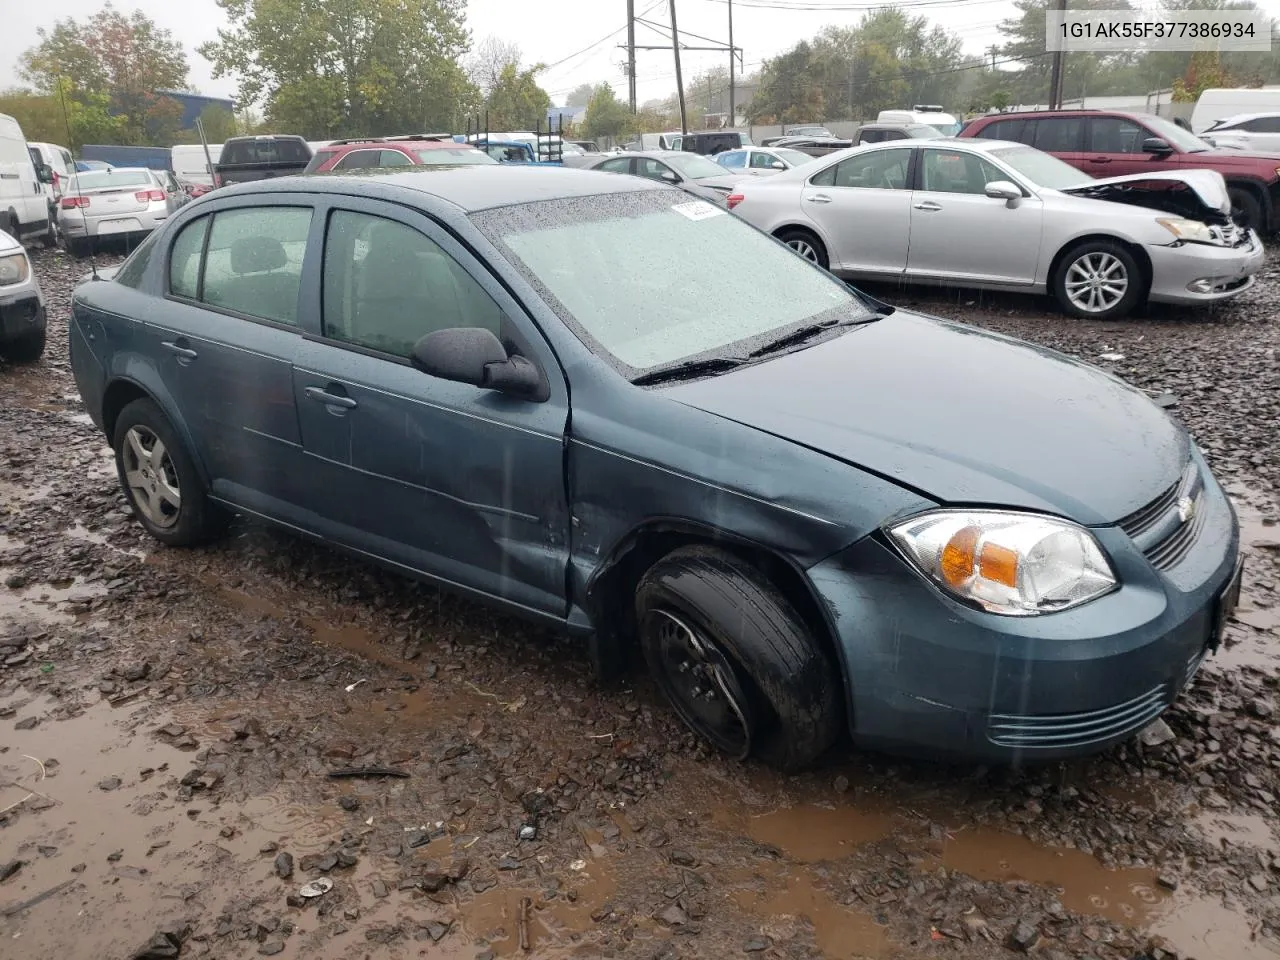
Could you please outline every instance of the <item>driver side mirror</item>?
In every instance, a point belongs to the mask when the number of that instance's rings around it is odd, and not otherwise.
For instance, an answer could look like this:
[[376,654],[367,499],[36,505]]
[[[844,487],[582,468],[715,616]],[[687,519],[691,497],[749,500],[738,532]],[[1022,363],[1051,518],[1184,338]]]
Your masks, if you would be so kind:
[[1173,152],[1170,144],[1162,138],[1154,137],[1150,137],[1143,140],[1142,145],[1143,153],[1162,154],[1168,154]]
[[991,198],[1009,201],[1020,200],[1023,195],[1022,190],[1015,184],[1010,181],[993,181],[986,184],[985,189],[985,195]]
[[674,172],[669,170],[661,173],[659,178],[663,181],[672,184],[679,184],[681,180],[680,176]]
[[52,167],[46,163],[40,163],[37,167],[37,178],[40,183],[51,184],[54,182],[54,177]]
[[771,169],[779,170],[783,170],[787,169],[786,165],[781,159],[774,159],[769,165]]
[[527,398],[535,398],[542,387],[542,378],[535,364],[520,356],[510,356],[496,335],[484,328],[459,327],[439,330],[424,336],[415,344],[410,357],[413,367],[429,375]]

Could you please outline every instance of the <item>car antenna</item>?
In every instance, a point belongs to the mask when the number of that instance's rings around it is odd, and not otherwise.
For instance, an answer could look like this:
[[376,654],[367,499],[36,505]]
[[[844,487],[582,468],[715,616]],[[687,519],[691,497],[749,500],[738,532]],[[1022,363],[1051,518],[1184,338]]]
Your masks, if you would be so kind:
[[[95,281],[100,279],[96,269],[96,261],[93,241],[89,234],[87,222],[87,216],[84,212],[84,207],[78,205],[82,216],[86,239],[89,243],[90,263],[92,276]],[[71,129],[66,101],[66,84],[60,81],[65,78],[60,78],[59,90],[63,114],[67,133],[68,143],[74,142]],[[77,170],[73,176],[78,188],[78,173],[82,171]]]

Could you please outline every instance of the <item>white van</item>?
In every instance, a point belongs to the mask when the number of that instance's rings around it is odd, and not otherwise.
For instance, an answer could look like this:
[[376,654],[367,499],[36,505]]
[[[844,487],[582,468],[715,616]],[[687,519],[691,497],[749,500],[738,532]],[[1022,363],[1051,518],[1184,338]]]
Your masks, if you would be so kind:
[[34,159],[38,159],[49,166],[53,173],[53,182],[46,185],[46,194],[56,202],[61,196],[66,184],[75,173],[75,164],[70,152],[64,147],[54,144],[28,141],[28,147]]
[[44,186],[53,179],[51,175],[43,181],[38,174],[35,162],[19,125],[13,117],[0,113],[0,228],[21,242],[41,238],[48,247],[57,244],[56,219],[52,216]]
[[924,124],[936,129],[945,137],[954,136],[960,132],[961,124],[954,115],[944,112],[940,105],[929,105],[917,104],[910,110],[881,110],[877,118],[877,123],[914,124]]
[[216,164],[220,161],[222,145],[210,143],[208,147],[208,158],[206,158],[205,149],[202,144],[188,145],[174,145],[171,149],[170,168],[183,188],[187,189],[193,185],[211,189],[213,185],[213,173],[209,163]]
[[1190,119],[1193,132],[1200,134],[1220,120],[1245,114],[1280,113],[1280,86],[1256,88],[1212,88],[1204,90],[1197,101]]

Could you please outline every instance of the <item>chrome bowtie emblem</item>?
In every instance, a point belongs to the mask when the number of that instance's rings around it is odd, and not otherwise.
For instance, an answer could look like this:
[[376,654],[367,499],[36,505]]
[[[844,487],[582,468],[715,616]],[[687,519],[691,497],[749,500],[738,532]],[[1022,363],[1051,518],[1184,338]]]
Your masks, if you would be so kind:
[[1196,509],[1196,503],[1189,497],[1180,497],[1177,502],[1177,509],[1180,522],[1185,523],[1192,519],[1195,515]]

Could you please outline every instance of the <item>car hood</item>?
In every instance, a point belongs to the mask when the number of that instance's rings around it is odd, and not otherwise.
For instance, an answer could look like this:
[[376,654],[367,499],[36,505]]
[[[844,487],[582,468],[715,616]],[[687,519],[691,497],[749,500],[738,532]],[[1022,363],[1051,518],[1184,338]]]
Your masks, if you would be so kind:
[[[1144,173],[1092,180],[1060,191],[1068,194],[1102,200],[1143,204],[1132,198],[1146,195],[1156,198],[1169,195],[1169,188],[1192,196],[1191,208],[1198,208],[1206,215],[1230,216],[1231,204],[1225,181],[1221,174],[1213,170],[1192,170],[1183,172]],[[1164,209],[1164,205],[1157,201],[1150,205],[1157,209]]]
[[23,250],[22,245],[12,236],[4,230],[0,230],[0,255],[8,255]]
[[910,487],[944,503],[1007,507],[1054,513],[1091,525],[1111,524],[1150,502],[1176,481],[1191,454],[1188,435],[1145,395],[1099,369],[1048,350],[958,324],[899,311],[817,345],[724,374],[663,389],[669,399],[792,441]]
[[1240,167],[1256,168],[1265,163],[1271,170],[1280,165],[1280,153],[1234,149],[1223,149],[1206,152],[1190,153],[1183,155],[1194,160],[1210,160],[1215,167],[1220,165]]

